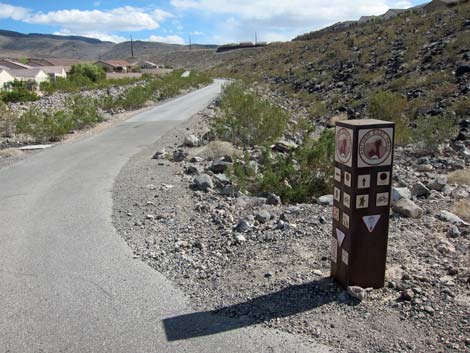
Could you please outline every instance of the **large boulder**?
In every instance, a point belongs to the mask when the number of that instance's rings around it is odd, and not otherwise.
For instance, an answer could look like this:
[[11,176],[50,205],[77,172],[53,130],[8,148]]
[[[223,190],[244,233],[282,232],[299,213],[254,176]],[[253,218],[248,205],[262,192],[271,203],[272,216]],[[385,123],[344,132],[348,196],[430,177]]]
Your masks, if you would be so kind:
[[412,195],[411,191],[408,188],[404,187],[393,187],[392,190],[392,194],[391,201],[394,202],[398,201],[402,199],[411,199]]
[[201,174],[197,176],[196,176],[193,181],[193,188],[197,190],[201,190],[206,192],[214,187],[212,179],[208,174]]
[[446,186],[447,186],[448,180],[446,176],[438,176],[436,179],[431,182],[428,186],[429,189],[439,191],[443,191]]
[[191,135],[185,136],[184,141],[184,145],[188,147],[196,147],[198,146],[200,142],[199,138],[192,134]]
[[223,158],[218,158],[214,160],[209,168],[209,170],[215,173],[223,173],[233,164],[231,161],[231,157],[230,159],[226,157],[221,157]]
[[417,218],[421,217],[423,213],[423,209],[418,206],[412,201],[411,200],[406,198],[402,198],[397,201],[392,203],[392,210],[406,217],[413,218]]
[[416,197],[423,197],[428,198],[426,197],[430,196],[431,192],[423,183],[419,182],[415,183],[417,184],[414,184],[411,191],[412,191],[412,195]]
[[318,198],[318,203],[322,205],[333,205],[333,195],[329,194],[330,195],[325,195]]

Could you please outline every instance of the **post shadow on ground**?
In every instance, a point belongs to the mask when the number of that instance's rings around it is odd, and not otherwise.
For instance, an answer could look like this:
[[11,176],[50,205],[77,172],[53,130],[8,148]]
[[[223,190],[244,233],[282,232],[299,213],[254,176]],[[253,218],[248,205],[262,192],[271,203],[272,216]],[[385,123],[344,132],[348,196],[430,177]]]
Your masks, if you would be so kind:
[[245,302],[229,306],[216,310],[192,313],[164,319],[163,324],[168,342],[212,335],[254,325],[277,318],[287,317],[316,308],[337,300],[338,293],[336,283],[330,278],[325,278],[320,280],[304,284],[287,287],[279,291],[258,297]]

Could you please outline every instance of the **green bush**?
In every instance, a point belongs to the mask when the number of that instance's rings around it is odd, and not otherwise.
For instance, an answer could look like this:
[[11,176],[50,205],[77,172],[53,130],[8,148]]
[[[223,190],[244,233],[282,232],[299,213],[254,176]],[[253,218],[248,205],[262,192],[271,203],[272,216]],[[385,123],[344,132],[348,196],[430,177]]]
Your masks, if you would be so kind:
[[288,114],[280,108],[262,99],[254,93],[248,92],[247,87],[239,82],[235,82],[225,87],[221,97],[221,108],[223,112],[215,121],[213,128],[215,132],[221,139],[230,141],[235,144],[252,145],[261,145],[273,142],[283,134],[287,124],[288,118]]
[[32,137],[39,142],[57,141],[74,129],[81,129],[92,126],[97,123],[103,120],[101,116],[97,111],[96,105],[96,101],[89,98],[85,98],[80,96],[75,96],[66,104],[66,109],[50,113],[43,112],[36,108],[33,108],[24,113],[17,122],[16,127],[16,132],[26,134]]
[[2,92],[0,96],[2,101],[7,103],[10,102],[25,102],[38,100],[40,98],[36,94],[27,88],[24,82],[14,81],[13,85],[11,90]]
[[93,99],[84,97],[79,95],[76,95],[68,102],[67,106],[67,110],[73,123],[72,128],[75,129],[82,129],[86,127],[90,127],[98,123],[103,121],[102,115],[98,113],[97,106],[97,101]]
[[0,102],[0,136],[7,137],[7,138],[12,137],[13,129],[16,118],[16,115],[10,110],[6,104],[1,101]]
[[300,203],[311,202],[312,197],[332,192],[333,179],[334,135],[333,130],[325,130],[319,139],[306,138],[300,147],[286,155],[278,154],[273,156],[269,147],[264,148],[259,168],[260,173],[256,174],[253,168],[249,163],[249,159],[246,155],[244,159],[236,161],[228,174],[239,188],[253,193],[272,192],[278,194],[285,203]]
[[413,131],[413,140],[419,143],[423,152],[427,152],[434,153],[438,151],[439,145],[456,136],[458,132],[458,127],[456,117],[451,114],[443,114],[445,115],[429,116],[421,116],[416,119],[415,124],[415,128]]
[[408,104],[407,100],[398,94],[386,91],[379,91],[369,99],[368,111],[370,118],[395,122],[395,142],[398,144],[407,144],[410,140],[410,133],[408,113]]
[[71,130],[73,126],[73,122],[69,115],[63,111],[59,111],[52,114],[45,114],[36,108],[32,108],[23,114],[18,121],[16,127],[17,133],[21,133],[29,135],[39,142],[57,141]]
[[94,83],[102,81],[106,78],[106,73],[104,69],[96,65],[90,64],[74,64],[71,68],[69,75],[70,76],[70,80],[75,81],[80,81],[86,79]]

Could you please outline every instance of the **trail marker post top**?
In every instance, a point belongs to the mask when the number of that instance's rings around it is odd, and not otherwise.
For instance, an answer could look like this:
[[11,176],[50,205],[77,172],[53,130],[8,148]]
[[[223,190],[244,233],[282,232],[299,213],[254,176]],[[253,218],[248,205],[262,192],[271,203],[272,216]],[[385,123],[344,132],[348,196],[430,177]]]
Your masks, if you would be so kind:
[[334,200],[333,211],[333,225],[331,265],[331,275],[340,283],[345,286],[355,285],[355,286],[379,288],[384,286],[388,236],[394,144],[394,123],[380,120],[365,119],[338,122],[336,127],[335,144]]

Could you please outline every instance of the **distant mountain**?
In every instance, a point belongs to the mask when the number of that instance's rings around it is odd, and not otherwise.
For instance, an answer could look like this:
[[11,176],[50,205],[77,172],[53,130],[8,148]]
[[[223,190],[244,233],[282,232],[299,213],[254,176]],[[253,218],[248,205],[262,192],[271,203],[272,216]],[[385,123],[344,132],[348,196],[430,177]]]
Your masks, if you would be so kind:
[[[121,59],[128,58],[131,54],[131,42],[117,43],[107,42],[97,39],[78,36],[62,36],[58,35],[33,33],[27,34],[6,30],[0,30],[0,57],[43,57],[72,58],[86,60],[113,59]],[[134,54],[136,57],[149,56],[164,52],[170,52],[182,50],[187,50],[189,46],[154,42],[134,41]],[[214,49],[218,46],[212,45],[196,45],[191,46],[195,49]]]

